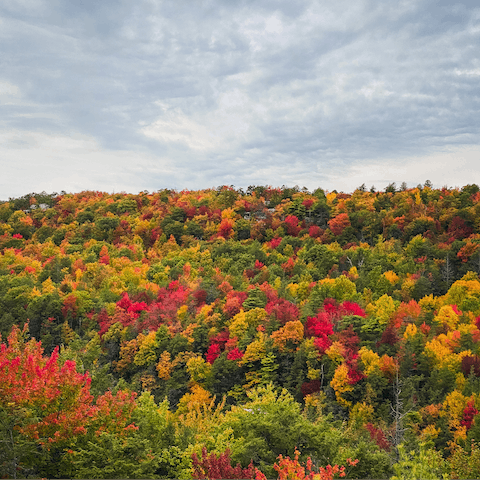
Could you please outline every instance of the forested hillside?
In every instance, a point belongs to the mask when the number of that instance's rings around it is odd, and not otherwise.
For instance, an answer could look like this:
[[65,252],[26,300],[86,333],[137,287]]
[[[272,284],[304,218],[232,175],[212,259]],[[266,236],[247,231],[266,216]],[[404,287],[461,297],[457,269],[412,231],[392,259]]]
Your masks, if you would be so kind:
[[[215,478],[214,469],[234,479],[263,474],[276,479],[275,463],[280,455],[294,457],[297,447],[303,462],[310,456],[314,466],[344,465],[347,478],[385,478],[409,474],[477,478],[480,474],[480,312],[480,194],[477,184],[457,189],[433,189],[429,182],[414,189],[392,185],[380,192],[361,187],[350,194],[293,188],[249,187],[246,192],[229,187],[198,191],[169,191],[109,194],[89,191],[75,194],[32,194],[0,203],[0,330],[3,342],[0,357],[0,465],[5,477],[80,478]],[[230,468],[239,462],[244,470]]]

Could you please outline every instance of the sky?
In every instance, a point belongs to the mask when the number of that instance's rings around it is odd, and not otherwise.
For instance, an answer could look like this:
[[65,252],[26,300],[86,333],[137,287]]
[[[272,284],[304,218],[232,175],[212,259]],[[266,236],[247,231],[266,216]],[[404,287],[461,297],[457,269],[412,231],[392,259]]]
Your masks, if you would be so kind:
[[80,192],[86,190],[134,193],[164,189],[201,189],[229,185],[244,189],[250,185],[293,186],[350,192],[362,184],[381,190],[394,182],[412,187],[430,180],[435,187],[459,187],[480,182],[480,3],[476,0],[400,0],[393,2],[362,0],[223,0],[0,0],[0,200],[36,192]]

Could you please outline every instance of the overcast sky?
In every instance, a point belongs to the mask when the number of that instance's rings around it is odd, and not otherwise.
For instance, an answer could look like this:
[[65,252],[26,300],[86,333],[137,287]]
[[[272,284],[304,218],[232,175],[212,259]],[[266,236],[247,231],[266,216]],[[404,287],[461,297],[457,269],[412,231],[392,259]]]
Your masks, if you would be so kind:
[[480,2],[476,1],[419,0],[390,2],[379,0],[256,0],[232,1],[168,0],[0,0],[0,200],[35,192],[98,190],[109,192],[155,191],[164,188],[197,189],[228,185],[245,188],[251,185],[293,186],[350,192],[363,183],[383,190],[391,182],[413,186],[431,179],[435,187],[480,183]]

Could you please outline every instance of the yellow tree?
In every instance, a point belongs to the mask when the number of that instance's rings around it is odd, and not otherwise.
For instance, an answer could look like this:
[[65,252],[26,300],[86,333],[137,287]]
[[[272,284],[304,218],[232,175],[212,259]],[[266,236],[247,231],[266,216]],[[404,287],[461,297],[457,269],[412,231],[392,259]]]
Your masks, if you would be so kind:
[[434,317],[435,322],[441,325],[446,324],[450,330],[455,330],[458,324],[460,316],[452,305],[445,305],[440,308],[438,314]]
[[141,333],[138,335],[137,340],[138,351],[135,353],[134,360],[134,364],[138,366],[149,365],[153,364],[157,360],[157,356],[156,349],[158,345],[155,331],[152,331],[145,335]]
[[394,300],[389,295],[385,294],[374,302],[369,304],[366,309],[367,313],[376,317],[380,325],[386,325],[396,310],[396,305]]
[[364,346],[359,350],[359,356],[364,366],[364,375],[369,376],[370,374],[378,372],[380,368],[380,359],[379,355],[371,350]]
[[348,371],[348,367],[345,363],[341,363],[343,364],[338,365],[335,371],[333,378],[330,383],[330,386],[334,389],[336,398],[338,403],[344,407],[348,408],[353,404],[344,398],[344,395],[354,390],[349,380]]
[[122,342],[120,349],[120,359],[116,363],[116,369],[118,372],[122,372],[128,369],[134,362],[135,355],[138,348],[138,343],[136,338],[131,340]]
[[164,351],[160,356],[159,360],[156,366],[158,377],[162,380],[167,380],[171,377],[171,373],[174,368],[174,366],[171,360],[171,356],[168,351]]
[[244,355],[240,363],[242,365],[259,361],[266,355],[266,336],[263,332],[259,332],[257,339],[250,343],[247,347]]

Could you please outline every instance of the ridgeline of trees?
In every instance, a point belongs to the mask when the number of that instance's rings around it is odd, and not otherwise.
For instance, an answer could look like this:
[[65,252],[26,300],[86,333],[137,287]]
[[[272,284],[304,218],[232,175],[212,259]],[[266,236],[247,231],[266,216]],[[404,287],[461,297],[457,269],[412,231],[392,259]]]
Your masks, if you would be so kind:
[[360,187],[351,194],[282,187],[253,186],[244,191],[225,186],[209,190],[143,192],[137,195],[93,192],[30,195],[0,203],[0,330],[3,342],[0,352],[0,478],[246,478],[273,478],[311,458],[307,478],[330,478],[343,472],[350,478],[438,478],[444,474],[456,478],[478,478],[480,471],[480,189],[476,184],[457,189],[436,189],[428,182],[413,189],[392,184],[381,192]]

